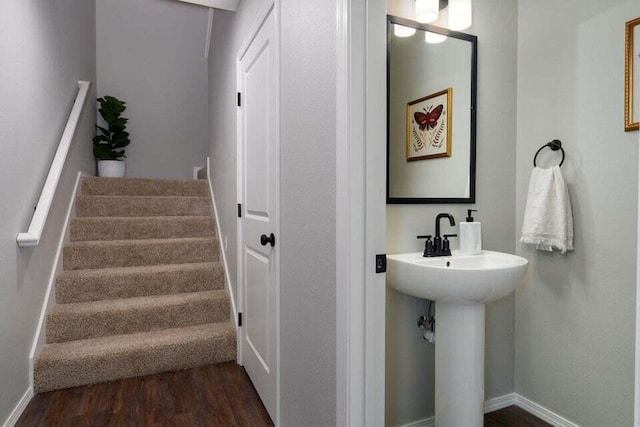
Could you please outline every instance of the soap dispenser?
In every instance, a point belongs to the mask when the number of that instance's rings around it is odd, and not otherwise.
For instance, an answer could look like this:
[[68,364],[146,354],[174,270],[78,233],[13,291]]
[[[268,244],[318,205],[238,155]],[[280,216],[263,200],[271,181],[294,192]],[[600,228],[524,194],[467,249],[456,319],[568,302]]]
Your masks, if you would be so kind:
[[463,255],[476,255],[482,253],[481,223],[473,220],[472,213],[478,210],[468,209],[466,222],[460,222],[460,253]]

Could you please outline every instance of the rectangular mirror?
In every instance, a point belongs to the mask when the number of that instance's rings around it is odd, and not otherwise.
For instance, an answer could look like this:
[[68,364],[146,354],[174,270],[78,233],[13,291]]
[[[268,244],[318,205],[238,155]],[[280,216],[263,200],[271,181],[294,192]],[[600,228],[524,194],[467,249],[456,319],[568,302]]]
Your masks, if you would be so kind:
[[475,203],[477,67],[477,37],[393,16],[388,16],[387,99],[387,204]]

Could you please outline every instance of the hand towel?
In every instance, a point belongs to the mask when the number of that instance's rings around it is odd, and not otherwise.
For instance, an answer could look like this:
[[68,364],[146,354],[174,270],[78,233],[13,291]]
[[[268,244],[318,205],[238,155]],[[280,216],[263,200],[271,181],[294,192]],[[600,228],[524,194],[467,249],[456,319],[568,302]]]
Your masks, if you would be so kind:
[[573,225],[572,210],[567,186],[562,175],[560,167],[557,166],[545,169],[534,167],[530,177],[529,189],[523,222],[521,242],[535,245],[537,250],[553,251],[554,248],[564,253],[568,250],[573,250]]

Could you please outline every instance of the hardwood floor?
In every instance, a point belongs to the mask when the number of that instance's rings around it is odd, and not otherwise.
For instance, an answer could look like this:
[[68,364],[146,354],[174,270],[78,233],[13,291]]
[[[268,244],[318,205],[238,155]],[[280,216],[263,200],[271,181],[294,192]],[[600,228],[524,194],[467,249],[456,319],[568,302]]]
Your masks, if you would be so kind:
[[[31,401],[16,425],[18,427],[55,426],[178,426],[182,427],[201,426],[240,427],[249,426],[254,427],[273,426],[271,421],[244,369],[233,362],[186,370],[50,392],[37,395]],[[546,427],[550,425],[517,407],[512,406],[485,415],[485,427]]]
[[244,369],[233,362],[186,370],[50,392],[36,395],[30,403],[16,425],[20,427],[51,426],[189,426],[273,426],[271,421]]
[[484,427],[551,427],[551,425],[543,421],[531,414],[516,406],[512,406],[486,414],[484,418]]

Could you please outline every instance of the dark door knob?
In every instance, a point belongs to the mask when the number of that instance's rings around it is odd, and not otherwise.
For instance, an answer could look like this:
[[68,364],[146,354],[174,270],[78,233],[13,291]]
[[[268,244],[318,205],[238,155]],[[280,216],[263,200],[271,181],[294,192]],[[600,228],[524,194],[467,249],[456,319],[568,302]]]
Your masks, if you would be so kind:
[[262,246],[266,246],[268,244],[273,247],[275,246],[275,236],[272,232],[269,236],[264,235],[261,235],[260,241]]

